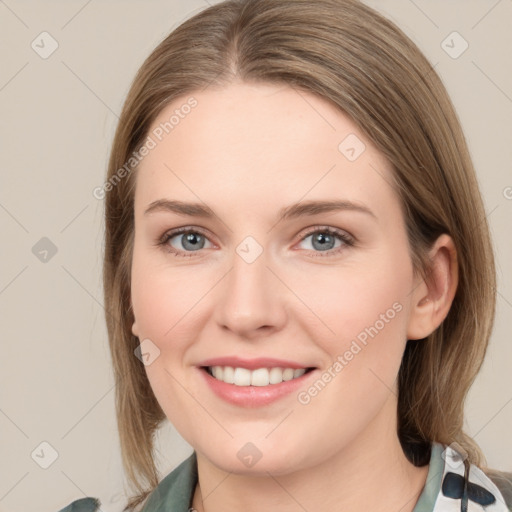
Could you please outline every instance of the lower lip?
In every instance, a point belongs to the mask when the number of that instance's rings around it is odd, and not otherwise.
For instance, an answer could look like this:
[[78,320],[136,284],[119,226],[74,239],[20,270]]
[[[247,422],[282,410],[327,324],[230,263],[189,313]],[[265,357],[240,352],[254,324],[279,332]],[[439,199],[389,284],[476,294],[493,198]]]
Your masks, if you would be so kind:
[[240,386],[233,384],[229,384],[219,380],[210,375],[204,368],[198,368],[209,387],[217,396],[230,403],[242,407],[259,407],[268,405],[296,391],[303,386],[305,382],[315,371],[314,369],[297,378],[277,384],[273,384],[266,386]]

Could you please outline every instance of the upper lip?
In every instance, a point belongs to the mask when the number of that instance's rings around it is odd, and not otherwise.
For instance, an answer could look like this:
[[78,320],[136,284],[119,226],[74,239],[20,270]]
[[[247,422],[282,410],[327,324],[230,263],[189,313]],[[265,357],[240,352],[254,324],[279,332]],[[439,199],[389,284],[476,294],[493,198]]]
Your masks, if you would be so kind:
[[208,359],[201,362],[197,365],[202,367],[225,366],[244,368],[252,370],[260,368],[271,368],[276,367],[297,369],[308,368],[311,367],[294,361],[263,357],[250,359],[246,359],[235,356],[229,356],[225,357],[220,357]]

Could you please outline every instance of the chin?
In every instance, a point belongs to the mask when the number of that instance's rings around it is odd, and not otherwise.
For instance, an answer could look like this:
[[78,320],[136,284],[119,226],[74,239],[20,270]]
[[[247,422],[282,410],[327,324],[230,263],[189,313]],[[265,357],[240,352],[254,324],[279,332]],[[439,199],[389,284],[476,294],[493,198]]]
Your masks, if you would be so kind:
[[300,447],[302,443],[296,443],[288,449],[281,443],[269,443],[268,439],[254,442],[235,440],[230,441],[224,446],[217,445],[216,449],[212,450],[212,445],[206,446],[204,451],[199,446],[197,451],[201,451],[204,457],[221,470],[240,475],[263,476],[288,474],[308,466],[306,455]]

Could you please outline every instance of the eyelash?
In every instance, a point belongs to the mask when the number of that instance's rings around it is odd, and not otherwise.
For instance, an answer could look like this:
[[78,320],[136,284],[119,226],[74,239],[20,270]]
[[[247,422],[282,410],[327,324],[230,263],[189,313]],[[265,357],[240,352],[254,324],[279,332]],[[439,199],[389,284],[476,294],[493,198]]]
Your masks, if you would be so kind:
[[[298,242],[301,242],[312,234],[319,233],[325,233],[335,237],[342,241],[344,245],[335,249],[331,249],[324,251],[310,251],[314,253],[314,257],[330,257],[338,254],[347,247],[351,247],[355,245],[355,241],[353,237],[342,231],[328,226],[315,226],[306,233],[303,236]],[[207,234],[198,228],[184,227],[166,232],[159,240],[157,245],[160,246],[165,250],[179,257],[190,257],[196,255],[193,254],[201,251],[179,251],[168,245],[169,240],[180,234],[190,233],[199,234],[207,238],[208,238]]]

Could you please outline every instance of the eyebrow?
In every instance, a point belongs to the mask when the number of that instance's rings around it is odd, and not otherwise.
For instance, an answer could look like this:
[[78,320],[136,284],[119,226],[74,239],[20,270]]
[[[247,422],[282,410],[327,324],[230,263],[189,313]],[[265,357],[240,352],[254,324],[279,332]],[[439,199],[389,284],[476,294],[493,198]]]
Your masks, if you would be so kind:
[[[293,204],[279,210],[279,220],[287,220],[305,216],[311,216],[319,214],[346,210],[359,212],[367,214],[377,219],[376,215],[365,205],[346,200],[311,200]],[[207,205],[200,203],[193,203],[167,199],[159,199],[152,202],[145,211],[144,215],[159,211],[175,213],[181,215],[208,218],[212,218],[216,216],[214,212]]]

